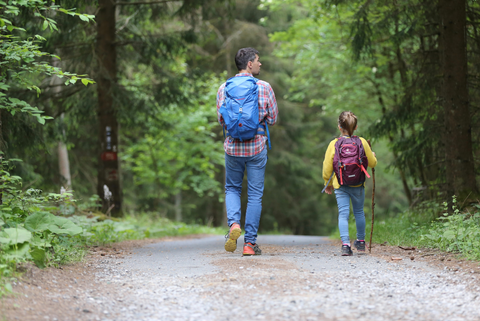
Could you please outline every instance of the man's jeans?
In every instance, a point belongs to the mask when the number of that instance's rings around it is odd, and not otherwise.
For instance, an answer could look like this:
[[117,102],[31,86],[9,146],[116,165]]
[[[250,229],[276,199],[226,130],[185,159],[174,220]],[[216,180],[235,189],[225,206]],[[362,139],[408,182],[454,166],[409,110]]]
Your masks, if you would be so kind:
[[348,225],[348,221],[350,212],[350,201],[351,199],[357,230],[357,240],[365,240],[365,215],[363,210],[365,197],[365,189],[363,186],[359,187],[341,186],[339,189],[335,189],[335,193],[339,212],[339,216],[338,220],[340,235],[342,242],[349,244],[350,242]]
[[248,192],[248,199],[245,222],[245,234],[244,239],[246,244],[248,242],[254,244],[256,243],[257,233],[259,225],[262,207],[262,201],[264,186],[265,171],[267,160],[267,150],[266,148],[260,153],[251,157],[236,157],[225,154],[226,182],[225,188],[228,225],[230,226],[234,223],[240,224],[241,216],[241,199],[242,183],[245,169],[247,170]]

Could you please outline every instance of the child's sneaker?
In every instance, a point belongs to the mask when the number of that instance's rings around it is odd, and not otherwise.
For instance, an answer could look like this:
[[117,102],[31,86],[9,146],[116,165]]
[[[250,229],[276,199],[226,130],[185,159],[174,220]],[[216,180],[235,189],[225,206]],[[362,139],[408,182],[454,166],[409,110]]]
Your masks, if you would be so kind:
[[341,252],[342,250],[342,256],[352,256],[353,254],[353,253],[350,246],[345,244],[343,245],[342,246]]
[[354,243],[355,248],[356,246],[357,251],[364,252],[365,252],[366,248],[366,245],[364,240],[355,240]]

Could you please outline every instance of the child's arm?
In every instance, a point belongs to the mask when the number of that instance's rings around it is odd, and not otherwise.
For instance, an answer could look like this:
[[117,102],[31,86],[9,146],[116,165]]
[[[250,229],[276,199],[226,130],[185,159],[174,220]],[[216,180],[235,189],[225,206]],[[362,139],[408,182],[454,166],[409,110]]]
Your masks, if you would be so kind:
[[[333,170],[333,160],[335,151],[335,147],[336,139],[329,144],[329,145],[325,154],[325,158],[323,164],[323,177],[325,182],[324,184],[326,185],[330,178],[332,174]],[[331,194],[332,190],[331,189],[333,184],[333,180],[331,180],[329,186],[325,191],[329,194]]]
[[377,161],[375,153],[373,153],[368,143],[365,139],[361,137],[362,144],[364,148],[364,150],[368,160],[368,167],[373,168],[377,165]]

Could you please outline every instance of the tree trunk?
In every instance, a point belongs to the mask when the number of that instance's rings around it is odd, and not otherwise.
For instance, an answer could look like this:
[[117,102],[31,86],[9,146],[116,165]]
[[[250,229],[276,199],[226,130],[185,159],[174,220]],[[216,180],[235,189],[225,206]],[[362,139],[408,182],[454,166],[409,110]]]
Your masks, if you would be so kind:
[[[4,151],[3,136],[2,115],[2,110],[0,108],[0,151]],[[0,171],[4,170],[3,169],[3,154],[0,154]],[[3,203],[3,189],[0,189],[0,205],[4,204]],[[3,184],[3,178],[4,177],[0,176],[0,184],[4,185]]]
[[98,105],[99,132],[100,148],[100,155],[98,171],[98,182],[97,191],[103,202],[104,211],[106,211],[107,202],[104,196],[104,185],[106,185],[112,194],[112,204],[115,205],[111,212],[113,216],[121,216],[121,197],[118,152],[118,129],[119,129],[114,106],[113,94],[116,78],[115,17],[116,19],[114,1],[108,0],[99,0],[99,9],[96,17],[97,25],[97,37],[96,52],[98,60],[97,83]]
[[[72,186],[70,168],[69,160],[68,155],[68,150],[64,141],[66,137],[63,122],[65,114],[61,112],[60,119],[62,131],[62,140],[59,140],[57,148],[58,153],[59,171],[62,186],[67,190],[71,190]],[[59,94],[61,91],[60,85],[64,82],[56,76],[51,79],[52,90],[55,94]],[[54,58],[52,64],[55,67],[60,67],[60,61],[56,58]],[[56,103],[54,98],[52,98],[54,104]]]
[[60,174],[62,179],[63,179],[63,184],[62,186],[67,190],[71,190],[72,186],[71,179],[70,168],[68,156],[68,151],[66,146],[64,142],[59,140],[58,147],[59,169]]
[[467,81],[466,26],[466,0],[439,0],[439,14],[441,21],[440,30],[441,64],[443,71],[442,95],[445,118],[445,124],[444,139],[446,147],[446,171],[447,195],[450,200],[451,195],[456,195],[462,204],[471,194],[476,196],[478,193],[475,179],[474,164],[472,148]]
[[179,222],[180,222],[183,220],[182,213],[182,206],[181,208],[182,202],[182,194],[181,189],[175,196],[175,220]]

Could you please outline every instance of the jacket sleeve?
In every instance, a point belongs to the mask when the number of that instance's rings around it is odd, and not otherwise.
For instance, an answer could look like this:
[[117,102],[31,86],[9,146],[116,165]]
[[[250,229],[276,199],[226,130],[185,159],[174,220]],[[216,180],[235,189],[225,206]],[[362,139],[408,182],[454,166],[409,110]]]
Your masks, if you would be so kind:
[[273,126],[277,122],[278,116],[278,108],[275,95],[273,90],[269,84],[268,86],[268,98],[267,115],[266,120],[269,126]]
[[361,137],[362,144],[364,148],[368,161],[368,167],[373,168],[377,165],[377,160],[375,156],[374,156],[370,147],[368,143],[365,139]]
[[[325,186],[326,185],[330,178],[332,174],[333,170],[333,160],[335,152],[335,144],[337,140],[336,138],[335,140],[331,141],[329,145],[325,154],[325,158],[323,164],[323,178],[325,182]],[[331,180],[329,185],[333,185],[333,180]]]

